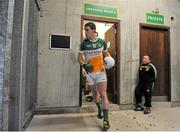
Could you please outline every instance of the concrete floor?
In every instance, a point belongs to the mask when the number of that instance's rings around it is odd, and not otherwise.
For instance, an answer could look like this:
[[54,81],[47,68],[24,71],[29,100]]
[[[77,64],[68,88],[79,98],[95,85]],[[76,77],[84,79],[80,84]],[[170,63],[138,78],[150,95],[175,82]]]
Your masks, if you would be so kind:
[[[132,110],[116,111],[111,111],[109,117],[111,126],[110,131],[180,131],[180,107],[156,107],[156,104],[152,109],[152,113],[144,116],[143,112],[136,112]],[[102,119],[98,119],[96,116],[96,113],[78,113],[76,114],[65,114],[43,115],[36,115],[32,120],[28,128],[27,127],[27,131],[102,131]]]

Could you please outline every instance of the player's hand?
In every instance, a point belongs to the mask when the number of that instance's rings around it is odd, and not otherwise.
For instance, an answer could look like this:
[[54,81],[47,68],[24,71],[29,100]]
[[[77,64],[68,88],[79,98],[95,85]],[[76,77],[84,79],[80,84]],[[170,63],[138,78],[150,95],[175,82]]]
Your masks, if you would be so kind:
[[92,65],[88,64],[83,64],[83,68],[85,69],[87,73],[91,73],[93,70],[94,69]]

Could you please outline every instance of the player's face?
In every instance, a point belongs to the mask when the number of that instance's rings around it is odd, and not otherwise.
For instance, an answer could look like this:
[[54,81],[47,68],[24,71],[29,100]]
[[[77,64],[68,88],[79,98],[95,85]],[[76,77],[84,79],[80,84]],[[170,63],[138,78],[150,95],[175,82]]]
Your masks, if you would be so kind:
[[144,64],[148,64],[150,61],[149,56],[143,56],[142,63]]
[[85,34],[88,39],[92,39],[94,37],[95,33],[95,29],[91,29],[90,26],[86,26],[85,29]]

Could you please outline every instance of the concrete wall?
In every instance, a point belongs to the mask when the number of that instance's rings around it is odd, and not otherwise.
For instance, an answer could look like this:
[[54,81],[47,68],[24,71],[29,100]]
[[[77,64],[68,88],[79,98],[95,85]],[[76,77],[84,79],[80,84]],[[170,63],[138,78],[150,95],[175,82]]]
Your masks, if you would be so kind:
[[25,101],[25,108],[26,114],[29,110],[29,106],[34,106],[34,102],[38,101],[37,100],[37,72],[38,64],[37,60],[38,56],[38,39],[39,21],[39,12],[36,5],[34,0],[29,0],[29,4],[27,4],[27,8],[26,9],[28,10],[27,14],[27,18],[25,22],[26,23],[28,24],[26,25],[27,31],[27,35],[25,39],[26,43],[26,51],[24,56],[26,61],[26,65],[25,76],[26,80],[25,87],[25,92],[26,96]]
[[[42,6],[43,13],[41,14],[44,16],[40,18],[40,25],[39,46],[38,69],[38,106],[42,108],[45,107],[60,107],[79,106],[79,70],[80,68],[77,62],[77,53],[79,48],[80,30],[80,19],[81,9],[78,4],[81,1],[77,0],[72,1],[66,0],[54,0],[52,1],[48,0],[41,2]],[[71,50],[67,51],[61,50],[49,50],[49,33],[68,34],[72,36]]]
[[3,78],[0,79],[3,81],[1,89],[2,89],[1,91],[2,93],[1,94],[2,104],[0,114],[1,112],[1,120],[0,129],[3,130],[7,130],[8,128],[8,121],[9,115],[8,117],[9,103],[9,72],[10,64],[9,66],[11,50],[12,32],[13,15],[14,5],[14,0],[8,1],[10,0],[2,0],[0,5],[3,6],[0,8],[1,10],[0,12],[2,13],[1,16],[1,26],[0,26],[2,29],[0,34],[1,34],[1,42],[2,51],[4,51],[2,58],[1,67],[1,73],[3,74]]
[[[9,115],[9,130],[21,130],[26,126],[26,122],[28,121],[31,116],[32,112],[34,109],[36,100],[37,84],[37,61],[38,39],[38,11],[34,0],[33,1],[29,0],[15,0],[14,11],[13,27],[12,38],[11,52],[10,73],[10,78],[9,95],[12,99],[10,100]],[[14,110],[18,114],[14,115]]]
[[4,41],[1,41],[1,46],[4,47],[4,55],[3,78],[3,94],[0,94],[2,98],[2,120],[2,125],[1,130],[23,130],[26,126],[27,121],[30,119],[35,103],[36,99],[36,95],[37,89],[36,90],[37,83],[36,85],[37,77],[37,62],[38,36],[37,32],[38,28],[38,11],[34,0],[33,1],[27,0],[13,0],[9,1],[1,1],[4,8],[1,8],[4,16],[4,29],[0,31],[4,36]]
[[8,1],[3,0],[5,1],[0,1],[0,26],[1,24],[0,29],[0,131],[2,128],[2,106],[3,90],[3,78],[4,72],[3,74],[4,69],[3,71],[4,67],[4,54],[6,39],[7,27],[7,23],[8,5],[9,1],[7,0]]
[[[120,53],[120,104],[132,104],[134,96],[134,89],[136,85],[139,62],[139,23],[146,23],[145,13],[151,12],[157,8],[159,8],[160,14],[163,14],[165,19],[165,26],[170,26],[171,39],[170,43],[171,57],[171,101],[180,101],[180,94],[179,88],[180,82],[178,81],[180,73],[177,67],[179,65],[180,61],[177,61],[180,55],[178,46],[179,47],[178,43],[180,39],[178,35],[180,31],[180,28],[178,24],[180,22],[179,18],[180,12],[179,14],[180,2],[177,0],[151,0],[147,1],[139,0],[78,0],[46,0],[42,2],[43,16],[40,20],[40,36],[39,55],[38,60],[39,64],[38,81],[38,107],[57,107],[74,106],[78,106],[79,92],[79,66],[76,58],[79,46],[80,40],[80,20],[83,13],[83,4],[87,3],[117,7],[120,15],[118,19],[121,20]],[[48,33],[59,33],[68,34],[72,35],[72,49],[69,51],[49,50],[48,45]],[[170,18],[172,16],[176,19],[172,22]]]
[[[180,11],[179,13],[180,5],[180,1],[178,0],[152,0],[147,2],[147,1],[142,2],[141,0],[137,0],[132,2],[132,29],[132,78],[132,87],[134,90],[135,86],[135,81],[137,77],[136,75],[137,71],[137,67],[139,63],[139,23],[141,23],[145,21],[145,15],[143,15],[147,12],[151,12],[157,8],[159,8],[159,12],[164,15],[165,21],[164,25],[170,27],[170,57],[171,85],[171,101],[180,101],[180,90],[179,88],[180,84],[179,79],[180,81],[180,73],[178,69],[178,65],[180,64],[180,58],[179,60],[180,55],[179,53],[180,49],[180,45],[178,43],[180,40],[179,36],[180,30]],[[171,21],[171,16],[174,17],[174,21]]]

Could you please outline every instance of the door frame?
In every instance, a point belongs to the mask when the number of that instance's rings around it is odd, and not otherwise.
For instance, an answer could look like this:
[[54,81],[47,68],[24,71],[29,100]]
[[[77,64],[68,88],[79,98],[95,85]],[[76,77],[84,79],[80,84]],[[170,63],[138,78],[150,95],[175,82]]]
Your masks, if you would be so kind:
[[[83,31],[82,33],[83,27],[83,21],[86,20],[102,22],[106,22],[113,23],[117,25],[117,43],[116,47],[117,57],[116,63],[117,61],[116,68],[117,72],[116,75],[116,79],[117,95],[117,104],[120,104],[120,20],[116,19],[107,18],[94,16],[81,15],[81,23],[80,38],[81,42],[83,39]],[[80,105],[78,106],[82,106],[82,81],[81,77],[82,73],[82,67],[80,67],[80,92],[79,101],[80,99],[79,103]]]
[[165,101],[163,100],[171,101],[171,61],[170,57],[171,59],[170,55],[171,57],[170,42],[170,27],[162,25],[156,25],[144,23],[140,23],[139,26],[139,37],[140,35],[139,40],[140,43],[139,48],[139,59],[140,57],[141,52],[140,50],[140,46],[142,42],[141,41],[141,29],[146,28],[151,28],[163,30],[167,31],[168,37],[167,39],[168,43],[167,41],[167,46],[165,48],[166,55],[164,56],[167,58],[168,64],[168,70],[169,70],[167,74],[168,74],[169,79],[168,88],[168,92],[167,96],[168,96],[166,100],[166,98],[162,98],[158,96],[153,96],[155,101]]

